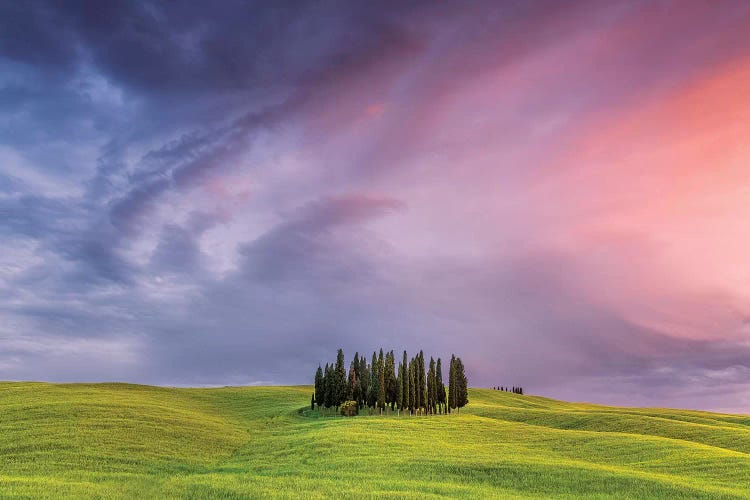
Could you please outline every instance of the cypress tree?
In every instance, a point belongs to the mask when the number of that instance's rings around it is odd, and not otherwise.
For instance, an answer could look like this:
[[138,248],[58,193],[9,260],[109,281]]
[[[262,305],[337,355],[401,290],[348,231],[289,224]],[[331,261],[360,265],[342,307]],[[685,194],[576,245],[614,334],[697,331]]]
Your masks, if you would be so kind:
[[402,391],[403,381],[403,375],[402,366],[400,362],[399,362],[397,370],[396,383],[397,390],[396,399],[396,405],[399,410],[403,407]]
[[436,385],[435,366],[435,360],[431,357],[429,365],[428,373],[427,378],[427,409],[428,413],[432,414],[436,413],[435,412],[437,393]]
[[448,405],[449,411],[456,408],[456,400],[455,396],[456,392],[455,367],[455,355],[452,355],[449,366],[449,376],[448,399]]
[[359,408],[360,389],[361,383],[361,378],[359,358],[358,352],[355,352],[354,358],[351,364],[350,373],[353,368],[355,382],[352,387],[351,395],[351,399],[357,402],[358,408]]
[[355,395],[357,391],[358,380],[357,379],[356,371],[354,367],[353,361],[350,367],[346,386],[347,390],[347,394],[343,401],[355,399]]
[[408,371],[409,377],[409,399],[408,406],[411,413],[413,414],[415,410],[416,406],[416,398],[415,367],[414,369],[415,364],[414,357],[409,363]]
[[367,363],[365,356],[362,356],[359,361],[360,365],[360,391],[359,395],[360,399],[359,401],[360,407],[364,407],[367,403],[367,397],[370,384],[370,375]]
[[324,403],[324,396],[323,379],[323,372],[320,364],[315,375],[315,397],[316,403],[320,408]]
[[432,409],[432,399],[434,395],[432,391],[433,388],[431,386],[435,375],[428,367],[427,374],[427,390],[425,400],[425,413],[429,413]]
[[415,389],[415,412],[419,413],[422,406],[422,391],[420,391],[421,378],[420,375],[420,364],[419,353],[416,354],[414,361],[414,367]]
[[325,368],[324,377],[324,405],[327,409],[334,405],[335,393],[335,386],[334,375],[333,370],[329,364],[326,364]]
[[417,374],[419,378],[418,383],[418,388],[419,402],[418,406],[421,410],[426,408],[426,382],[424,356],[423,352],[420,349],[418,365],[418,372]]
[[445,387],[443,383],[442,375],[441,360],[442,359],[438,358],[436,366],[436,376],[437,398],[437,403],[440,409],[441,414],[445,411]]
[[390,383],[387,389],[390,391],[391,405],[391,411],[398,402],[399,395],[401,394],[401,389],[399,388],[398,381],[396,378],[396,357],[392,350],[389,355],[390,361]]
[[383,352],[382,348],[381,348],[378,360],[378,376],[379,380],[378,389],[378,399],[377,401],[378,407],[381,411],[385,409],[386,402],[385,400],[386,396],[385,379],[385,361],[383,356]]
[[464,368],[461,358],[456,358],[455,367],[455,377],[457,389],[456,396],[456,406],[460,408],[468,404],[468,383],[465,375]]
[[346,378],[346,373],[344,361],[343,349],[338,349],[337,354],[337,359],[335,367],[335,387],[334,406],[337,407],[346,400],[347,393]]
[[387,399],[390,404],[392,412],[398,400],[399,391],[396,377],[395,356],[393,350],[388,353],[387,360],[388,358],[386,377],[387,377],[386,394]]
[[377,400],[379,385],[379,379],[377,367],[378,363],[377,360],[377,356],[375,352],[373,352],[372,361],[369,371],[370,373],[370,384],[368,392],[368,407],[375,408]]
[[314,410],[315,406],[315,393],[313,392],[311,396],[311,410]]
[[401,402],[402,400],[402,410],[409,407],[409,385],[408,366],[407,355],[406,351],[404,351],[401,365],[403,370],[401,392],[402,390]]

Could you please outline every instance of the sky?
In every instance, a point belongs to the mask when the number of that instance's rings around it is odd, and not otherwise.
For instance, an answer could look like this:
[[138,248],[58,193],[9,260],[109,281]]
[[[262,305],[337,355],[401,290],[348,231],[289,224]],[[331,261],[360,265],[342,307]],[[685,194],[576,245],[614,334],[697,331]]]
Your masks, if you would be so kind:
[[0,380],[117,381],[184,386],[311,383],[317,364],[334,360],[336,348],[370,354],[380,348],[463,358],[471,386],[520,385],[530,394],[597,403],[750,412],[750,2],[674,1],[253,2],[41,1],[0,3]]

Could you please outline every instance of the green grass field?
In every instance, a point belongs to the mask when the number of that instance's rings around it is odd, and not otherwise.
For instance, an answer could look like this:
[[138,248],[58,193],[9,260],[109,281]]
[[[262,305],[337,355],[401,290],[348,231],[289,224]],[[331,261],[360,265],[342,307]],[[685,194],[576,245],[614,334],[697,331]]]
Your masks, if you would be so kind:
[[678,410],[620,408],[571,403],[489,390],[470,390],[470,403],[459,415],[420,417],[323,417],[309,410],[310,387],[251,387],[208,389],[180,389],[118,384],[88,384],[0,383],[0,497],[239,498],[252,496],[313,497],[409,496],[518,497],[714,498],[750,498],[750,417]]

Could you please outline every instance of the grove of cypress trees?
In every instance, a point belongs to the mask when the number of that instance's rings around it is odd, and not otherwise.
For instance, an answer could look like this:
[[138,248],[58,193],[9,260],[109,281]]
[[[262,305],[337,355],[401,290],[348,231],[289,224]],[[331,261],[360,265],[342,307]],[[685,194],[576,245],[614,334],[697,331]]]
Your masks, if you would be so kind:
[[[426,371],[424,352],[420,352],[409,360],[406,351],[403,351],[403,362],[398,363],[397,371],[394,350],[385,353],[382,348],[372,354],[372,364],[368,365],[364,356],[356,352],[347,372],[344,368],[344,354],[342,349],[338,349],[335,364],[326,363],[324,369],[319,365],[315,374],[315,389],[311,396],[311,410],[316,406],[325,408],[338,407],[347,400],[353,400],[360,407],[380,408],[381,414],[390,404],[391,412],[398,406],[399,410],[408,411],[412,414],[431,414],[448,413],[452,410],[465,406],[468,402],[468,384],[463,363],[459,357],[451,355],[447,390],[443,380],[441,358],[431,357]],[[494,390],[503,390],[522,395],[524,390],[518,385],[511,388],[496,386]]]

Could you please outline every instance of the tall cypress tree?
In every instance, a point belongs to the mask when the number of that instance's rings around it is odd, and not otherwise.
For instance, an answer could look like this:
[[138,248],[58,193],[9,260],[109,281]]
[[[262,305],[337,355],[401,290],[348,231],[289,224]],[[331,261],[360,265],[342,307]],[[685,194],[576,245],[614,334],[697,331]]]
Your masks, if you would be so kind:
[[358,403],[359,408],[360,391],[361,383],[361,378],[359,358],[358,352],[355,352],[354,358],[351,364],[350,373],[353,368],[355,382],[353,385],[350,398]]
[[387,355],[387,361],[386,365],[387,369],[386,374],[386,400],[390,405],[392,412],[397,402],[399,391],[397,383],[394,351],[392,349]]
[[360,363],[360,397],[359,404],[360,408],[367,405],[367,397],[369,389],[370,383],[370,374],[365,356],[362,356],[359,361]]
[[342,349],[338,349],[337,354],[337,359],[335,367],[335,393],[334,406],[337,407],[346,400],[347,391],[346,376],[347,378],[344,361],[344,354]]
[[319,407],[324,404],[325,396],[323,384],[323,371],[320,364],[315,375],[315,397],[316,403]]
[[435,411],[437,393],[435,379],[436,381],[435,372],[435,363],[433,358],[431,357],[428,370],[427,381],[427,412],[434,415]]
[[378,397],[377,404],[381,411],[385,408],[386,403],[385,398],[386,398],[385,375],[386,370],[385,367],[385,361],[382,348],[381,348],[379,353],[378,362],[378,377],[379,381],[378,388]]
[[326,364],[324,374],[324,406],[327,408],[334,406],[335,396],[335,379],[334,373],[332,367],[328,364]]
[[414,358],[411,358],[411,361],[409,361],[409,411],[413,414],[415,409],[417,408],[417,392],[416,375],[416,371],[414,368],[415,363]]
[[445,387],[443,383],[442,375],[441,360],[442,359],[438,358],[436,366],[436,376],[437,398],[437,403],[439,407],[441,413],[445,413]]
[[455,376],[457,389],[456,396],[456,406],[460,408],[468,404],[468,382],[464,370],[464,366],[460,357],[456,359]]
[[455,355],[452,355],[449,366],[449,376],[448,399],[448,407],[449,411],[456,408],[455,399],[456,386],[455,375]]
[[402,404],[402,411],[404,408],[408,408],[409,404],[409,386],[408,365],[407,354],[404,350],[401,366],[404,371],[402,378],[402,384],[401,388],[402,394],[401,398]]
[[374,409],[376,405],[379,387],[379,379],[377,365],[378,365],[377,356],[375,352],[373,352],[371,365],[369,369],[370,377],[370,384],[368,392],[368,406]]
[[390,390],[391,366],[391,361],[389,353],[385,351],[383,361],[383,374],[384,384],[383,388],[384,392],[384,402],[386,406],[390,405],[392,403]]
[[404,371],[401,367],[401,361],[398,364],[398,371],[396,375],[396,406],[400,411],[403,407],[402,405],[401,394],[403,394],[402,389],[404,385]]
[[358,382],[354,363],[352,362],[349,369],[347,381],[347,387],[346,396],[343,401],[355,399],[355,396],[357,389]]
[[426,396],[425,392],[426,388],[424,356],[423,351],[420,350],[418,357],[418,365],[417,369],[418,385],[417,389],[418,399],[418,408],[425,409],[426,405]]

